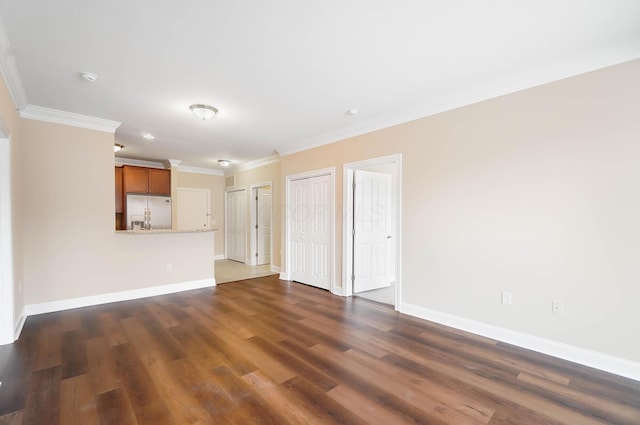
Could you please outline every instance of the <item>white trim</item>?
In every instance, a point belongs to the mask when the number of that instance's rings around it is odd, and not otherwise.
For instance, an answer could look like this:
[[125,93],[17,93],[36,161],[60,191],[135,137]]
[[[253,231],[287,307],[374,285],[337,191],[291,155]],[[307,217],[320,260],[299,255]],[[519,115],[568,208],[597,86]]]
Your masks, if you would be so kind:
[[402,268],[402,173],[402,153],[343,164],[343,204],[344,208],[343,221],[343,296],[349,296],[353,295],[351,280],[352,268],[352,248],[353,208],[353,200],[351,188],[354,180],[354,171],[378,165],[395,165],[394,176],[394,197],[392,201],[397,209],[394,216],[396,268],[394,272],[396,282],[395,289],[395,302],[394,307],[397,311],[401,302]]
[[28,104],[26,93],[23,86],[7,35],[5,26],[1,16],[0,19],[0,72],[5,82],[16,109],[20,110]]
[[218,254],[220,255],[215,255],[214,257],[214,261],[225,260],[226,258],[227,257],[223,254]]
[[280,156],[277,152],[276,154],[261,158],[241,164],[234,168],[234,172],[238,172],[251,170],[257,168],[281,161],[280,160]]
[[23,306],[17,321],[15,325],[14,332],[14,341],[18,340],[23,328],[27,317],[26,312],[24,306]]
[[400,306],[400,312],[413,316],[500,341],[569,361],[632,379],[640,382],[640,363],[598,352],[522,333],[504,328],[445,313],[403,302]]
[[13,261],[11,183],[11,147],[10,140],[6,138],[1,138],[0,141],[0,345],[13,343],[15,334],[14,329],[15,311]]
[[280,273],[281,269],[282,268],[277,266],[271,265],[270,267],[270,271],[276,273]]
[[[250,241],[249,245],[250,249],[250,260],[249,265],[257,265],[257,258],[254,254],[257,249],[257,236],[255,231],[255,227],[257,224],[257,215],[256,217],[257,202],[256,198],[258,188],[269,187],[271,191],[273,200],[273,186],[271,181],[266,182],[250,185],[250,192],[249,209],[250,223],[249,227],[250,233]],[[270,235],[270,257],[273,252],[273,234]],[[273,230],[273,203],[272,201],[271,222],[271,233]]]
[[215,278],[208,278],[199,280],[176,283],[132,290],[97,295],[42,303],[25,305],[25,309],[27,316],[91,306],[115,302],[126,301],[136,299],[168,294],[191,290],[216,286]]
[[199,174],[212,175],[219,176],[223,176],[225,175],[223,171],[219,170],[205,168],[188,166],[178,166],[177,169],[179,172]]
[[114,134],[117,129],[121,124],[120,122],[68,112],[29,104],[25,108],[21,110],[20,115],[23,118],[36,120],[66,125],[100,131]]
[[141,166],[149,168],[167,169],[164,163],[159,162],[134,159],[122,157],[118,157],[116,156],[114,161],[116,166],[128,165],[133,166]]
[[291,205],[291,181],[323,176],[330,176],[329,211],[333,212],[330,215],[330,251],[329,258],[331,262],[329,276],[330,282],[329,289],[332,294],[340,294],[343,290],[337,287],[336,262],[335,253],[336,253],[335,244],[335,181],[336,167],[327,168],[299,173],[286,176],[285,181],[286,192],[285,195],[286,199],[285,218],[285,258],[284,271],[280,273],[280,279],[285,280],[291,280],[291,273],[289,268],[291,263],[291,242],[290,238],[291,232],[291,223],[289,210]]

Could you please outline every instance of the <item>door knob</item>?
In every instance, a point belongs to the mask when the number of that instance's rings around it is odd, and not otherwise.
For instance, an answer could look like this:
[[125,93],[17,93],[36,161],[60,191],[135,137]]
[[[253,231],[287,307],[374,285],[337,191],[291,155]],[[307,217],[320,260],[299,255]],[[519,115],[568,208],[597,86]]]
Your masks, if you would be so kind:
[[389,235],[385,238],[390,239],[393,237],[390,235]]

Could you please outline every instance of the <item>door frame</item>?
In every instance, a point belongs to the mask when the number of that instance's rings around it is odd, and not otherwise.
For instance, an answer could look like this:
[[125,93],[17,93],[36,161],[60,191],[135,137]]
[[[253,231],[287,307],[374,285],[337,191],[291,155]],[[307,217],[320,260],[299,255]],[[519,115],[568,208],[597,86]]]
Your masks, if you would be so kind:
[[[257,209],[257,201],[256,199],[259,188],[269,187],[271,191],[271,196],[272,198],[270,220],[271,224],[270,231],[270,255],[273,256],[273,186],[271,181],[255,184],[251,184],[250,187],[250,224],[249,229],[251,229],[250,246],[251,260],[250,265],[257,265],[257,259],[254,254],[257,252],[257,236],[255,230],[258,218],[256,213]],[[270,265],[272,262],[270,259]]]
[[354,171],[358,169],[364,169],[376,166],[393,164],[396,168],[392,179],[393,193],[392,203],[396,206],[395,216],[392,222],[395,229],[395,251],[396,255],[395,268],[395,310],[399,310],[401,303],[401,290],[402,276],[401,272],[402,256],[402,153],[348,163],[343,164],[343,203],[344,207],[343,222],[343,286],[344,296],[353,296],[353,287],[351,276],[353,272],[353,211],[353,193]]
[[330,262],[329,269],[329,284],[330,292],[336,294],[341,294],[341,289],[336,286],[335,251],[335,182],[336,167],[332,167],[288,175],[285,178],[285,197],[286,201],[285,220],[285,258],[283,271],[279,277],[284,280],[291,280],[291,273],[290,269],[291,259],[291,248],[292,244],[291,235],[291,231],[293,211],[291,209],[291,186],[293,181],[309,178],[325,176],[330,176],[329,193],[329,224],[330,242],[329,247],[330,251],[328,257]]
[[11,143],[0,128],[0,244],[0,345],[10,344],[16,340],[15,326],[15,310],[13,260],[12,209],[11,190]]
[[245,198],[243,204],[245,209],[244,232],[244,239],[243,237],[245,247],[244,251],[244,264],[250,264],[247,260],[246,234],[247,229],[246,208],[246,195],[247,191],[246,187],[234,187],[230,188],[224,188],[224,217],[225,225],[224,229],[225,233],[224,235],[225,243],[225,259],[228,259],[228,228],[229,222],[227,214],[228,198],[228,194],[232,192],[237,192],[241,191],[245,192]]

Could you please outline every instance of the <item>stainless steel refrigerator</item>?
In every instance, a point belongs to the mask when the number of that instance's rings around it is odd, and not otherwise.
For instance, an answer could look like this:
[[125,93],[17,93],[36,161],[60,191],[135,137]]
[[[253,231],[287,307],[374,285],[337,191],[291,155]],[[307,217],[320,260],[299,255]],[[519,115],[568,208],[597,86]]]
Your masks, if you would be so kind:
[[156,196],[138,195],[128,194],[126,203],[127,219],[127,230],[131,230],[144,229],[148,230],[159,229],[171,229],[171,197],[163,196]]

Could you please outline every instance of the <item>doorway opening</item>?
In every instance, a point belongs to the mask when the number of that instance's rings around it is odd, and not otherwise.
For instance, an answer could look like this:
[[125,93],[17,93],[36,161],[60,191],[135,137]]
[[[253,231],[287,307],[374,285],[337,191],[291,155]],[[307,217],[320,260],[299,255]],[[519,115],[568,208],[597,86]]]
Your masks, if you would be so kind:
[[[14,311],[15,307],[14,290],[13,261],[12,232],[11,187],[11,175],[10,142],[8,138],[0,138],[0,345],[13,343],[15,339],[14,335]],[[4,136],[0,131],[0,137]]]
[[401,196],[402,154],[388,156],[346,164],[344,166],[344,188],[343,193],[345,209],[343,229],[344,296],[354,295],[391,305],[397,310],[400,304],[401,268]]

